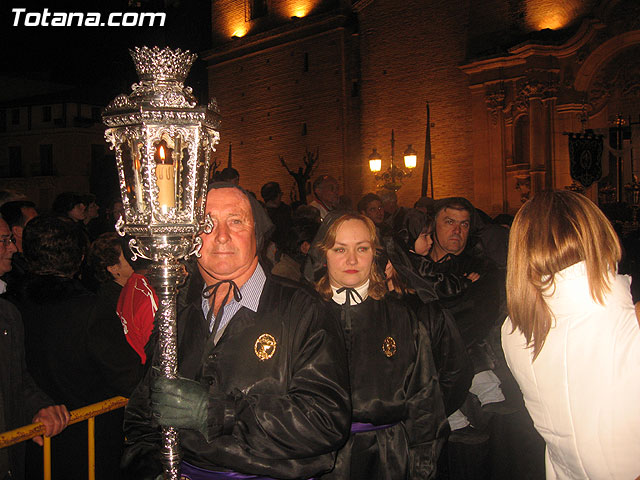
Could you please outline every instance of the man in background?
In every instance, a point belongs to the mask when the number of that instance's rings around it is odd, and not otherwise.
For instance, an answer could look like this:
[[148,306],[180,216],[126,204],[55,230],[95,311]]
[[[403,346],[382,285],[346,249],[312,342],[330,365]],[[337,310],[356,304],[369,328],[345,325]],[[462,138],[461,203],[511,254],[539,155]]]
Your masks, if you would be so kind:
[[[42,422],[45,426],[45,435],[53,436],[59,433],[67,426],[70,417],[65,405],[57,405],[37,386],[26,368],[24,349],[24,337],[22,320],[16,307],[4,299],[0,299],[0,432],[14,429],[31,423]],[[0,479],[23,480],[25,467],[25,443],[22,442],[11,447],[0,449]],[[12,269],[11,258],[16,251],[8,225],[4,220],[0,219],[0,276],[3,276]],[[35,437],[34,441],[42,446],[43,442],[42,437]]]
[[322,220],[330,210],[337,208],[340,199],[339,190],[339,185],[336,179],[329,175],[322,175],[313,182],[313,191],[315,198],[309,205],[317,208],[320,212]]

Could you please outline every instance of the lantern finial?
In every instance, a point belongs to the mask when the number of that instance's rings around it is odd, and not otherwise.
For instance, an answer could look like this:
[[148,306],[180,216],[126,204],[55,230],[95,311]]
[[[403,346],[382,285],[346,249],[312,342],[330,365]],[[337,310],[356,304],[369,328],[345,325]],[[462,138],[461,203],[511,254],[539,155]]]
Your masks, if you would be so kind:
[[197,54],[192,54],[188,51],[182,51],[179,49],[173,50],[167,47],[161,50],[156,45],[152,48],[144,46],[128,50],[136,66],[136,69],[141,81],[153,80],[160,81],[175,81],[184,83],[192,65],[197,57]]

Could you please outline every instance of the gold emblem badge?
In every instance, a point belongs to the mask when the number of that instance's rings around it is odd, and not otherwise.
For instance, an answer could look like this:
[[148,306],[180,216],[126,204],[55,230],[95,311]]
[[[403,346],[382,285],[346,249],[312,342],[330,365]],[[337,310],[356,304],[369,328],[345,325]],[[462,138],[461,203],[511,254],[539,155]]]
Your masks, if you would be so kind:
[[259,336],[255,343],[254,348],[255,353],[261,362],[262,361],[269,359],[275,354],[277,344],[275,338],[271,335],[266,333]]
[[391,337],[390,336],[385,338],[383,342],[382,349],[383,353],[388,357],[391,357],[396,353],[397,349],[395,340]]

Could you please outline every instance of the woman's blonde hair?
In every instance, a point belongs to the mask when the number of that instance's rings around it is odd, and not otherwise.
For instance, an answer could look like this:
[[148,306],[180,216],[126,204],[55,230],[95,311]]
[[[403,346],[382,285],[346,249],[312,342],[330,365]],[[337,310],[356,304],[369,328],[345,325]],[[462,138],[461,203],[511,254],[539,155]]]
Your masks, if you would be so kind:
[[591,298],[603,305],[605,294],[609,292],[611,278],[621,257],[621,250],[618,238],[610,223],[598,207],[583,195],[569,191],[539,192],[524,205],[516,215],[510,231],[507,267],[507,306],[514,331],[517,327],[524,335],[528,345],[533,347],[533,360],[540,353],[552,324],[552,314],[545,301],[543,293],[554,287],[555,274],[566,268],[585,260]]
[[[335,244],[337,232],[341,225],[350,220],[357,220],[363,222],[368,230],[370,243],[374,252],[374,256],[369,277],[369,282],[368,295],[377,300],[382,298],[387,292],[384,277],[380,272],[376,260],[380,247],[377,237],[375,225],[369,218],[363,215],[355,213],[346,213],[335,220],[328,229],[323,239],[315,245],[323,254],[326,259],[326,254]],[[332,293],[328,271],[315,283],[315,287],[322,297],[328,300],[332,298]]]

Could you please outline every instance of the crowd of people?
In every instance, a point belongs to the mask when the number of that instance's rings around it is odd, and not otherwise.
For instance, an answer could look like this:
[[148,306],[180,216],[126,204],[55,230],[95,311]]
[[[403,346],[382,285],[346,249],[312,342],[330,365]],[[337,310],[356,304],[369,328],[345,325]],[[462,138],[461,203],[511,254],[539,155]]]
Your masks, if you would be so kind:
[[[118,395],[130,398],[126,409],[98,417],[96,445],[96,479],[156,479],[162,472],[162,427],[178,428],[182,454],[181,477],[192,480],[220,478],[293,479],[439,479],[636,478],[640,473],[640,332],[629,277],[616,273],[623,254],[615,230],[597,207],[583,195],[567,191],[536,193],[515,216],[501,215],[493,219],[461,197],[419,199],[411,206],[400,206],[394,191],[369,192],[354,204],[340,192],[339,181],[327,174],[312,183],[313,199],[306,205],[286,205],[278,182],[264,183],[258,196],[241,188],[236,170],[229,170],[210,185],[205,208],[213,223],[212,233],[202,234],[201,257],[186,260],[187,281],[178,298],[178,378],[168,379],[152,368],[157,339],[153,332],[158,299],[145,274],[149,264],[132,260],[126,241],[112,231],[123,204],[114,201],[107,216],[99,215],[95,196],[61,193],[46,214],[38,215],[35,204],[23,198],[0,198],[0,326],[4,332],[0,369],[0,431],[40,420],[53,437],[53,479],[86,478],[86,432],[78,425],[67,426],[70,410]],[[41,452],[35,443],[0,450],[0,479],[41,478]]]

